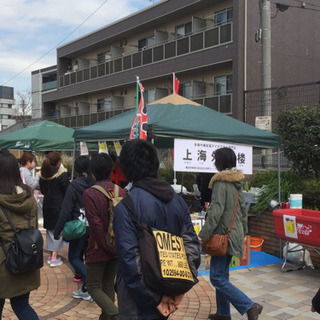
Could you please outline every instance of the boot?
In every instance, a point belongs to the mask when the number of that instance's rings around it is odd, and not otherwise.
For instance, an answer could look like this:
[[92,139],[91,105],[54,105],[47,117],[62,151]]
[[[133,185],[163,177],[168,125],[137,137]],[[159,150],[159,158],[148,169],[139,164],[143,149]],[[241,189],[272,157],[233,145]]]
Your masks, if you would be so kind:
[[257,303],[253,303],[255,304],[250,308],[248,312],[247,311],[248,320],[257,320],[259,318],[259,314],[261,314],[263,307],[263,306]]

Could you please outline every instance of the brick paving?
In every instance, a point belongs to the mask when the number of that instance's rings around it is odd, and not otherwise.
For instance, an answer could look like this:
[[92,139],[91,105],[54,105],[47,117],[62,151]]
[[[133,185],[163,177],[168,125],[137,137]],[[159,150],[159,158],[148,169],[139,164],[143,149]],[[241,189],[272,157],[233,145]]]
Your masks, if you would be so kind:
[[[320,271],[307,269],[298,271],[286,272],[281,272],[281,264],[264,266],[231,271],[230,276],[232,283],[242,290],[255,301],[265,306],[259,320],[283,319],[299,320],[314,319],[320,319],[320,314],[310,312],[311,299],[320,286]],[[30,296],[30,302],[38,314],[41,320],[52,319],[62,320],[99,319],[100,309],[94,302],[90,303],[81,299],[72,299],[71,293],[79,288],[79,284],[73,282],[73,271],[67,260],[67,245],[65,244],[61,256],[64,263],[60,266],[51,269],[46,263],[41,270],[41,285],[38,290],[32,292]],[[177,311],[171,316],[169,320],[206,320],[209,313],[215,313],[216,308],[214,291],[209,282],[209,275],[199,276],[199,283],[191,290],[185,296]],[[7,299],[3,313],[3,320],[17,320],[11,309],[10,304]],[[246,316],[242,316],[232,307],[232,320],[248,319]],[[46,261],[48,255],[45,251],[44,257]]]
[[[62,320],[66,319],[70,320],[87,319],[98,319],[100,314],[100,309],[94,302],[90,303],[81,299],[75,299],[71,297],[71,293],[79,288],[80,284],[73,282],[73,270],[67,259],[67,251],[68,247],[65,243],[63,251],[59,253],[64,263],[60,266],[52,268],[46,263],[48,254],[44,251],[44,265],[41,271],[41,286],[36,290],[31,292],[30,297],[30,303],[36,311],[41,320],[53,319]],[[215,305],[215,297],[214,292],[210,285],[201,277],[199,277],[199,282],[191,291],[186,294],[177,311],[171,316],[170,320],[206,319],[211,310]],[[17,319],[11,309],[9,300],[6,300],[3,315],[3,320],[15,320]]]

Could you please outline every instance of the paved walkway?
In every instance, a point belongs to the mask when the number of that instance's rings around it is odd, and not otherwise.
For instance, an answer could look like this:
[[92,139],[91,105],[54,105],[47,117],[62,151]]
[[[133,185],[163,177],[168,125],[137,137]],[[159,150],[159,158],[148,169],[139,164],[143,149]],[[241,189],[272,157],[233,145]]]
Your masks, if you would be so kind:
[[[285,273],[281,271],[281,264],[231,271],[231,281],[255,301],[264,305],[263,313],[258,320],[281,319],[303,320],[308,319],[320,319],[320,314],[310,312],[310,303],[313,296],[320,286],[320,273],[313,270],[304,270]],[[78,284],[73,282],[73,271],[67,260],[67,244],[61,254],[64,264],[60,267],[50,268],[46,263],[41,272],[41,285],[39,289],[31,293],[30,302],[38,314],[41,320],[50,319],[68,320],[89,319],[99,319],[100,308],[94,303],[72,298],[70,293],[78,289]],[[199,277],[199,282],[191,291],[187,293],[178,310],[171,316],[169,320],[206,320],[209,313],[214,313],[216,309],[215,300],[215,294],[209,282],[208,275]],[[12,312],[9,302],[7,300],[3,314],[3,320],[12,320],[16,318]],[[232,308],[232,319],[247,319],[247,316],[241,316],[236,310]],[[48,256],[45,252],[45,261]]]

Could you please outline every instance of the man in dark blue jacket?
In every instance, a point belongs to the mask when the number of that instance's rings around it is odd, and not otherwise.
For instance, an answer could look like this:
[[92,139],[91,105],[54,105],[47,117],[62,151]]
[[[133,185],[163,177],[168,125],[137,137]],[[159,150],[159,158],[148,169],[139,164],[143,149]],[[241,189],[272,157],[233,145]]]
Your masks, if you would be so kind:
[[[171,186],[157,177],[159,162],[155,147],[148,141],[136,139],[128,142],[123,146],[120,157],[120,165],[124,173],[133,184],[130,194],[134,205],[135,213],[138,221],[146,223],[153,228],[169,232],[182,237],[192,273],[195,277],[200,263],[200,246],[190,218],[189,210],[183,199],[175,193]],[[118,297],[119,316],[123,320],[156,320],[165,319],[175,310],[182,297],[169,297],[158,292],[152,290],[145,285],[141,268],[139,247],[136,229],[124,205],[120,203],[115,207],[114,226],[117,253],[119,259],[116,286]]]

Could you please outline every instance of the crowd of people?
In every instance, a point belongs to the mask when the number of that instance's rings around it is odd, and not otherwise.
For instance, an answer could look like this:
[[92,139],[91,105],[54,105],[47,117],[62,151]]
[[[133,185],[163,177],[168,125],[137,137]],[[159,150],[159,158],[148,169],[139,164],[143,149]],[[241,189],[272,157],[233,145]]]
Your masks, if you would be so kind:
[[[187,205],[168,183],[158,178],[159,162],[156,149],[150,142],[134,138],[124,144],[119,159],[104,153],[97,154],[91,157],[81,156],[74,161],[75,177],[70,181],[67,170],[63,167],[60,152],[49,152],[43,161],[40,172],[35,173],[36,157],[30,152],[24,152],[19,161],[7,150],[0,150],[0,243],[8,250],[14,233],[1,211],[7,210],[18,228],[26,228],[30,211],[32,227],[38,228],[38,215],[37,208],[38,190],[43,196],[43,225],[46,231],[46,249],[48,253],[47,264],[53,268],[61,266],[62,261],[59,255],[64,243],[62,232],[66,222],[82,218],[86,224],[86,232],[81,237],[68,241],[68,260],[75,273],[74,281],[81,282],[79,289],[71,294],[73,298],[94,301],[101,309],[100,320],[166,320],[178,307],[183,298],[183,294],[178,296],[167,295],[151,288],[145,283],[141,266],[138,233],[125,205],[120,202],[114,209],[113,229],[116,241],[116,254],[106,245],[106,237],[110,220],[111,201],[92,185],[100,186],[107,191],[114,190],[115,184],[120,185],[119,196],[126,197],[130,186],[130,194],[138,221],[147,223],[152,228],[169,232],[184,239],[184,244],[190,268],[195,275],[200,264],[200,244],[209,239],[213,233],[224,234],[227,230],[235,210],[236,214],[233,227],[230,233],[227,254],[211,258],[210,273],[210,280],[216,291],[216,314],[208,314],[208,319],[221,320],[231,319],[230,304],[234,306],[241,315],[246,314],[249,320],[257,320],[262,312],[263,306],[253,301],[229,281],[229,266],[232,256],[242,257],[244,248],[243,240],[247,232],[247,218],[243,196],[237,197],[241,189],[244,177],[241,171],[236,170],[236,156],[230,148],[222,148],[215,151],[215,163],[218,173],[212,176],[208,186],[212,190],[211,201],[205,223],[198,237],[194,230]],[[10,299],[11,306],[18,319],[30,320],[39,319],[29,302],[30,292],[40,287],[40,268],[17,276],[6,269],[4,250],[0,250],[0,320],[5,300]],[[312,311],[319,312],[319,291],[312,301]],[[114,304],[116,293],[118,304]]]

